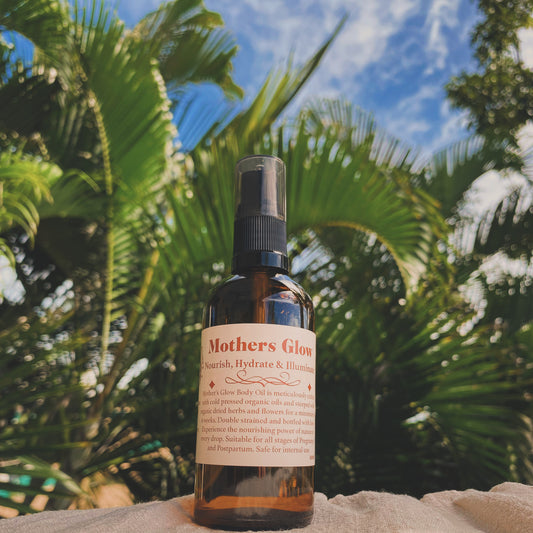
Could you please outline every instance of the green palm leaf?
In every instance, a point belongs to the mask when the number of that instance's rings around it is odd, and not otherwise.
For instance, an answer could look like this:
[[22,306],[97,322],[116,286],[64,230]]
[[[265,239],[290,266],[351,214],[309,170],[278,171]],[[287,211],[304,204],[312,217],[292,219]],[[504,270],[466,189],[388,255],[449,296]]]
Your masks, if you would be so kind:
[[532,320],[533,314],[531,258],[533,247],[531,228],[533,224],[533,192],[528,183],[512,191],[496,205],[476,220],[465,220],[458,228],[456,234],[465,254],[461,267],[469,286],[476,289],[475,305],[482,306],[483,322],[487,324],[500,324],[507,334],[514,332]]
[[[242,148],[251,146],[261,139],[262,135],[269,130],[276,120],[297,94],[317,68],[322,58],[342,29],[347,19],[346,14],[340,21],[332,33],[318,50],[305,64],[298,68],[294,68],[291,59],[286,67],[274,70],[270,73],[249,107],[233,119],[228,126],[229,130],[234,132],[237,138],[243,140]],[[247,150],[241,150],[241,154],[245,154]]]
[[[317,411],[318,455],[326,464],[318,481],[333,491],[375,490],[383,489],[421,494],[441,488],[473,487],[486,489],[504,478],[528,483],[533,473],[529,459],[530,403],[527,397],[533,378],[524,344],[496,342],[487,326],[475,326],[475,315],[456,293],[442,299],[435,293],[446,288],[444,284],[430,284],[432,269],[438,268],[438,262],[433,263],[425,275],[425,282],[406,306],[390,254],[377,242],[358,236],[348,239],[349,232],[332,228],[311,237],[311,247],[320,245],[322,253],[304,264],[297,276],[315,295],[320,362],[320,388],[323,392]],[[301,245],[310,247],[304,238]]]
[[486,214],[480,221],[477,228],[475,241],[473,247],[473,252],[487,256],[499,252],[503,252],[510,258],[517,259],[522,258],[527,260],[533,252],[533,234],[531,230],[533,226],[533,189],[525,186],[513,191]]
[[14,67],[18,74],[9,78],[5,84],[0,85],[0,128],[7,133],[16,132],[21,136],[29,138],[34,134],[41,131],[49,115],[50,103],[59,93],[59,84],[51,81],[47,76],[41,75],[32,76],[27,70]]
[[76,70],[74,58],[71,54],[65,54],[65,50],[69,45],[68,23],[69,19],[68,12],[68,4],[60,0],[0,0],[0,31],[3,29],[18,32],[28,39],[37,47],[36,54],[40,56],[40,63],[45,63],[59,71],[64,79],[71,81]]
[[[74,449],[85,449],[90,444],[76,437],[76,432],[87,424],[87,420],[61,420],[61,424],[52,422],[56,419],[54,413],[63,412],[72,398],[81,393],[81,387],[77,380],[81,365],[81,361],[73,361],[71,366],[65,355],[72,353],[86,340],[75,335],[69,337],[59,330],[66,319],[43,313],[40,317],[19,317],[19,324],[3,330],[0,336],[0,420],[3,428],[0,438],[0,505],[16,509],[23,513],[36,511],[31,505],[34,495],[44,495],[51,499],[72,498],[82,492],[72,478],[50,463],[56,462],[58,455]],[[20,342],[21,332],[24,332],[25,343]],[[25,495],[22,501],[16,495]]]
[[94,4],[90,14],[84,9],[76,13],[75,26],[80,29],[77,45],[89,95],[88,105],[95,111],[103,151],[108,153],[110,169],[106,169],[106,158],[104,154],[104,170],[111,173],[112,183],[105,185],[118,190],[117,207],[129,209],[128,200],[139,197],[139,192],[148,193],[158,182],[166,169],[166,156],[174,132],[168,111],[169,104],[157,70],[145,45],[126,35],[123,23],[112,17],[102,4]]
[[178,96],[183,86],[190,83],[212,82],[218,85],[231,98],[241,98],[244,94],[231,78],[231,61],[237,50],[234,38],[228,31],[219,27],[224,23],[219,14],[205,10],[202,0],[179,0],[164,3],[154,12],[145,17],[135,28],[134,33],[154,48],[155,55],[159,58],[161,73],[167,84],[167,88],[172,95]]
[[90,11],[84,8],[76,9],[74,24],[77,50],[85,82],[84,86],[87,96],[87,104],[94,112],[102,154],[104,180],[103,189],[107,198],[106,205],[106,245],[107,251],[101,350],[102,354],[100,371],[103,372],[105,359],[108,349],[114,299],[118,294],[115,286],[116,278],[125,274],[117,271],[115,260],[116,228],[120,220],[134,210],[143,196],[150,195],[160,184],[165,172],[168,153],[174,132],[169,115],[169,105],[164,88],[149,50],[143,43],[125,34],[124,25],[106,10],[103,3],[93,3]]
[[476,179],[495,166],[498,153],[491,148],[484,140],[478,137],[473,137],[463,141],[456,143],[432,156],[419,182],[420,186],[435,198],[439,199],[441,211],[446,218],[450,217],[459,204],[460,201]]
[[311,138],[301,127],[298,136],[282,157],[287,162],[288,174],[287,212],[291,214],[289,220],[289,232],[301,231],[308,227],[315,228],[326,226],[345,226],[375,234],[388,248],[395,258],[408,287],[412,286],[423,271],[428,260],[428,253],[433,236],[428,211],[423,212],[424,205],[423,200],[406,197],[404,192],[389,175],[394,172],[377,164],[373,159],[373,151],[387,150],[382,146],[376,147],[367,140],[355,148],[350,141],[345,145],[339,142],[337,136],[328,132],[316,139]]
[[[0,505],[17,510],[21,513],[34,513],[41,509],[33,508],[32,503],[33,496],[43,495],[49,498],[65,498],[69,500],[82,494],[82,489],[66,474],[33,456],[10,456],[0,452],[0,470],[2,477],[0,484]],[[20,494],[24,496],[22,502],[16,496]]]
[[[388,144],[371,130],[362,137],[359,145],[354,144],[359,124],[354,125],[346,139],[339,139],[332,130],[326,130],[317,138],[306,132],[306,119],[304,115],[290,140],[283,145],[283,128],[265,137],[265,144],[254,146],[250,140],[247,148],[243,150],[244,140],[233,132],[231,126],[225,134],[212,142],[209,148],[196,150],[194,154],[196,177],[189,187],[182,190],[179,198],[169,197],[175,227],[172,242],[176,252],[181,251],[180,265],[207,264],[221,259],[228,266],[232,240],[233,202],[233,167],[240,155],[255,150],[265,153],[277,153],[287,164],[287,187],[288,227],[290,233],[299,233],[308,228],[318,228],[328,226],[345,226],[375,234],[381,242],[385,243],[394,256],[408,286],[413,286],[426,265],[435,227],[442,227],[442,223],[431,201],[418,196],[408,187],[401,167],[389,167],[376,159],[392,161],[395,143]],[[367,120],[363,119],[361,127],[367,127]]]
[[[51,201],[49,185],[53,177],[61,174],[60,169],[54,165],[6,152],[0,152],[0,235],[15,226],[21,226],[32,241],[35,237],[40,218],[37,206],[41,201]],[[0,254],[7,258],[14,266],[14,257],[9,247],[4,240],[0,237]]]
[[[533,474],[533,467],[523,459],[528,457],[530,424],[528,417],[529,406],[523,392],[532,385],[533,376],[526,362],[516,356],[512,350],[504,350],[499,346],[486,341],[489,335],[477,330],[463,339],[453,333],[465,318],[451,314],[443,321],[435,320],[423,334],[434,340],[435,344],[420,354],[417,365],[421,371],[419,379],[432,386],[417,404],[419,411],[428,415],[421,418],[426,429],[433,428],[440,433],[457,465],[462,486],[471,485],[490,487],[500,479],[514,479],[528,483]],[[454,324],[450,334],[440,332],[441,328],[448,329],[450,322]]]

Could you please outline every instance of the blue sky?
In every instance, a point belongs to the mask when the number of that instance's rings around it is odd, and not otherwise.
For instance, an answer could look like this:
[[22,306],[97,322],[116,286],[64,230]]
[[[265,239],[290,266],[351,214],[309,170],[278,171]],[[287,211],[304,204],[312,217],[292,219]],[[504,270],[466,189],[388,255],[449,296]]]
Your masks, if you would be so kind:
[[[302,62],[316,50],[333,30],[344,13],[349,13],[349,19],[317,71],[293,106],[294,110],[308,98],[315,96],[341,97],[374,114],[379,125],[390,133],[413,146],[434,151],[466,136],[464,114],[450,108],[446,100],[444,86],[451,76],[475,66],[469,42],[469,34],[478,16],[475,1],[467,0],[204,0],[207,8],[221,13],[226,25],[234,34],[240,49],[234,64],[234,78],[245,90],[248,97],[253,96],[271,68],[283,64],[292,51],[297,62]],[[160,0],[122,0],[118,5],[118,14],[130,27],[147,12],[159,6]]]

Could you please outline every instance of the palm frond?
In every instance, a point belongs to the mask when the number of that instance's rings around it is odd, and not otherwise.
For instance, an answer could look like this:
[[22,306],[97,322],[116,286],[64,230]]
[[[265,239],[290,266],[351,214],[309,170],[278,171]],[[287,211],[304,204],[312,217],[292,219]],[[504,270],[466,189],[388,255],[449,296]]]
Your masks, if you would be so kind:
[[36,496],[45,497],[49,499],[65,499],[69,500],[81,494],[82,490],[71,477],[56,468],[33,456],[13,456],[0,451],[0,505],[16,510],[23,514],[39,512],[42,508],[36,508],[34,504]]
[[457,209],[460,201],[476,179],[495,166],[497,154],[488,143],[479,137],[472,137],[463,141],[453,144],[447,148],[433,155],[426,167],[418,184],[431,195],[439,200],[441,211],[446,218],[450,217]]
[[[449,313],[442,318],[434,320],[426,329],[421,331],[418,338],[426,337],[433,340],[419,357],[417,365],[420,370],[418,378],[430,386],[426,394],[417,402],[418,422],[412,421],[412,427],[417,433],[424,427],[426,431],[438,431],[457,467],[461,486],[473,485],[488,488],[500,479],[513,479],[527,483],[533,474],[533,467],[527,459],[531,445],[530,437],[531,427],[529,400],[523,394],[533,385],[533,376],[527,362],[516,355],[513,348],[508,348],[489,340],[490,335],[477,328],[467,335],[455,334],[466,318],[457,313]],[[516,460],[521,463],[518,469]]]
[[330,129],[316,139],[305,132],[305,123],[302,123],[298,133],[281,156],[286,161],[288,174],[287,185],[288,190],[287,197],[288,227],[290,232],[303,231],[306,227],[345,226],[375,234],[380,241],[386,245],[396,260],[408,288],[413,285],[424,270],[427,262],[434,229],[441,224],[432,204],[424,198],[417,198],[416,194],[407,194],[405,179],[400,179],[402,168],[391,169],[383,166],[374,160],[375,153],[391,153],[383,138],[378,140],[378,147],[374,143],[374,136],[365,136],[362,144],[355,146],[351,134],[344,143]]
[[[528,392],[533,382],[531,368],[518,341],[496,341],[488,327],[475,324],[475,313],[456,295],[445,307],[435,293],[444,285],[431,286],[431,275],[425,273],[426,282],[411,299],[411,305],[405,305],[394,266],[387,257],[387,250],[368,238],[347,239],[348,233],[334,229],[310,238],[326,251],[307,263],[299,275],[303,282],[315,294],[320,362],[320,388],[323,394],[317,410],[319,457],[335,458],[320,474],[319,483],[325,483],[333,491],[375,490],[382,489],[420,494],[440,488],[469,487],[488,488],[500,479],[529,480],[533,474],[530,458],[530,402]],[[398,481],[403,474],[415,483]]]
[[235,133],[236,138],[245,139],[249,146],[260,140],[262,136],[271,126],[293,99],[317,68],[321,60],[342,29],[347,19],[345,15],[324,43],[312,57],[302,66],[298,68],[294,68],[290,59],[287,67],[274,70],[269,74],[250,106],[231,121],[227,128]]
[[533,247],[531,232],[533,221],[533,193],[531,187],[526,183],[511,192],[482,216],[474,220],[467,220],[457,225],[455,237],[464,255],[459,260],[463,281],[472,291],[472,299],[480,314],[480,320],[488,324],[497,324],[508,333],[514,332],[533,318],[533,309],[531,293],[533,275],[531,259]]
[[15,65],[5,83],[0,86],[0,128],[12,142],[14,136],[24,139],[24,151],[36,154],[53,161],[64,169],[74,168],[90,173],[101,164],[101,147],[97,135],[96,126],[92,112],[88,105],[87,99],[71,92],[73,88],[65,86],[64,82],[48,70],[40,74],[35,74],[19,65]]
[[69,33],[69,19],[68,4],[62,1],[52,0],[1,0],[0,5],[0,29],[14,31],[25,37],[35,45],[36,49],[34,53],[41,59],[37,62],[54,68],[65,81],[72,82],[76,72],[75,57],[70,52],[71,39]]
[[348,143],[352,150],[359,151],[365,147],[369,149],[370,158],[380,165],[401,168],[407,171],[415,169],[421,165],[420,156],[405,144],[378,127],[372,114],[354,106],[351,102],[343,100],[322,99],[312,100],[304,106],[301,113],[301,120],[305,122],[306,131],[314,137],[319,137],[328,131],[334,132],[338,139]]
[[105,360],[107,356],[114,298],[117,294],[115,283],[117,275],[115,260],[115,225],[135,208],[140,198],[151,194],[160,184],[166,170],[167,156],[170,149],[174,130],[170,121],[169,106],[164,85],[149,50],[142,42],[126,35],[123,23],[112,16],[103,3],[92,3],[92,9],[83,6],[75,11],[76,45],[85,79],[84,84],[89,106],[93,110],[102,152],[104,187],[106,198],[106,238],[105,281],[102,325],[100,374],[104,373]]
[[[37,511],[30,503],[36,495],[43,495],[50,499],[71,499],[82,491],[72,478],[51,464],[57,460],[58,455],[70,450],[87,448],[88,444],[76,436],[76,432],[87,424],[87,420],[71,420],[65,424],[62,416],[70,401],[82,392],[76,377],[83,369],[80,361],[72,360],[72,354],[85,340],[78,335],[66,333],[62,328],[65,323],[65,317],[59,319],[52,313],[43,313],[39,316],[19,317],[18,324],[3,330],[0,336],[0,348],[3,355],[0,364],[0,422],[3,428],[0,438],[0,505],[16,509],[24,513]],[[26,343],[20,343],[21,333],[25,336]]]
[[43,120],[36,125],[37,131],[40,132],[45,142],[49,157],[66,169],[78,169],[90,175],[103,190],[103,179],[101,175],[102,161],[102,147],[98,134],[96,122],[93,111],[89,106],[89,98],[63,91],[56,99],[49,103],[49,113],[40,115]]
[[[317,68],[321,60],[343,27],[347,17],[343,17],[328,39],[306,63],[295,68],[290,58],[285,66],[272,70],[249,106],[243,110],[234,105],[227,106],[223,101],[216,102],[216,95],[210,105],[205,103],[205,94],[190,97],[178,109],[178,124],[184,132],[184,142],[189,146],[208,144],[212,138],[231,132],[240,142],[238,146],[240,155],[248,153],[249,147],[260,140],[262,136],[273,125]],[[190,121],[195,122],[189,126]]]
[[11,75],[6,82],[0,86],[0,129],[7,134],[15,132],[22,137],[31,138],[34,134],[44,131],[42,127],[49,117],[50,103],[57,95],[60,90],[60,84],[46,75],[33,75],[25,69],[15,66],[16,75]]
[[219,14],[206,10],[201,0],[178,0],[163,4],[154,12],[146,16],[134,29],[134,33],[153,47],[159,59],[161,73],[172,96],[178,97],[180,88],[190,83],[212,82],[220,87],[229,98],[241,98],[243,94],[242,89],[235,84],[231,77],[232,66],[231,62],[237,51],[234,37],[226,30],[221,28],[223,21]]
[[513,191],[483,217],[478,225],[473,250],[477,254],[489,255],[499,252],[503,252],[510,258],[529,258],[533,252],[533,189],[525,186]]
[[[265,153],[277,153],[287,164],[287,194],[288,228],[290,233],[297,233],[309,228],[332,226],[345,226],[375,234],[394,256],[408,286],[412,286],[427,264],[434,228],[443,226],[432,200],[417,196],[402,175],[403,170],[378,163],[385,161],[390,165],[396,160],[403,164],[405,157],[394,158],[395,143],[387,144],[385,138],[373,134],[373,130],[363,115],[362,126],[355,125],[345,139],[340,139],[331,128],[316,138],[306,131],[307,123],[304,117],[292,138],[285,144],[277,140],[283,139],[283,128],[265,137],[263,143],[254,145],[251,139],[244,148],[243,138],[234,134],[231,128],[207,148],[196,150],[193,154],[196,176],[187,187],[168,195],[174,228],[167,228],[174,236],[171,240],[182,267],[218,261],[228,265],[232,239],[233,201],[232,186],[233,169],[238,156],[253,150]],[[356,131],[368,127],[368,134],[361,135],[362,143],[355,146]]]
[[169,105],[164,86],[145,44],[127,36],[122,22],[112,17],[104,5],[95,3],[90,13],[85,8],[76,12],[75,24],[79,29],[79,40],[77,44],[86,78],[86,86],[90,92],[88,104],[101,117],[103,131],[100,127],[100,137],[105,131],[105,138],[99,138],[109,151],[110,163],[114,181],[113,188],[117,188],[118,198],[114,201],[124,209],[130,209],[133,197],[138,198],[141,191],[145,194],[158,184],[165,172],[167,155],[174,133],[169,114]]
[[[117,426],[104,437],[102,445],[98,447],[82,471],[82,475],[89,479],[100,477],[111,479],[119,479],[142,501],[153,500],[156,494],[161,498],[167,498],[172,495],[180,493],[180,485],[184,484],[185,478],[191,475],[191,463],[185,459],[175,450],[171,450],[149,434],[143,434],[130,427],[123,427]],[[82,500],[87,497],[82,495]]]
[[[36,205],[45,199],[48,203],[51,199],[49,185],[52,176],[60,174],[60,169],[54,165],[29,158],[24,158],[19,154],[12,154],[8,152],[0,152],[0,235],[16,225],[22,227],[30,239],[34,239],[40,217]],[[0,238],[0,252],[4,252],[5,256],[13,263],[13,257],[6,242]]]

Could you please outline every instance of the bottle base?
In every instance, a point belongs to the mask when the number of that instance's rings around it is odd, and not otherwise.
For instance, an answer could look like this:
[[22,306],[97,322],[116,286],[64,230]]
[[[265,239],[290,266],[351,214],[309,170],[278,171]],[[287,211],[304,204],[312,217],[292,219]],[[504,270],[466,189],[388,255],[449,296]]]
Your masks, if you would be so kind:
[[253,531],[270,530],[285,530],[289,529],[302,528],[310,524],[313,516],[313,511],[303,512],[295,512],[279,510],[257,508],[252,509],[246,508],[212,510],[205,511],[196,510],[194,514],[194,521],[200,525],[225,530],[238,531],[255,530]]
[[311,522],[313,515],[313,493],[308,493],[299,496],[284,498],[257,498],[249,497],[245,498],[222,496],[208,502],[201,500],[195,500],[194,518],[195,522],[203,526],[228,530],[278,530],[299,528],[307,526]]

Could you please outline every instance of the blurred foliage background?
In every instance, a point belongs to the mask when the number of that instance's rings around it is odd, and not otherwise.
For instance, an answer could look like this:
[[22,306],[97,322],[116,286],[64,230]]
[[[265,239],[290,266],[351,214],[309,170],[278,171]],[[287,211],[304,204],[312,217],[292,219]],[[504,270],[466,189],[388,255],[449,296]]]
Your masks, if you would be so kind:
[[[0,239],[2,270],[14,279],[2,285],[0,312],[0,506],[19,512],[100,505],[102,491],[110,484],[126,486],[134,502],[192,493],[201,317],[208,292],[229,273],[232,236],[233,166],[242,155],[260,152],[280,156],[287,164],[290,249],[294,275],[314,297],[318,323],[317,490],[331,495],[369,489],[420,494],[445,489],[488,488],[504,480],[532,483],[533,315],[533,196],[531,151],[521,151],[516,136],[533,119],[533,73],[520,59],[517,31],[532,24],[532,0],[479,0],[480,21],[471,38],[479,68],[450,80],[447,90],[452,104],[469,112],[473,136],[425,159],[378,128],[370,115],[342,101],[311,101],[291,120],[283,112],[317,66],[344,23],[304,65],[274,69],[248,107],[234,106],[243,93],[230,76],[237,47],[218,14],[206,10],[201,0],[168,1],[129,31],[101,1],[17,0],[0,0]],[[517,186],[495,209],[471,210],[471,186],[487,172],[498,172],[504,182],[514,177]],[[195,107],[179,108],[194,83],[218,84],[228,99],[217,117],[190,116]],[[178,139],[198,139],[194,148],[184,153]]]

